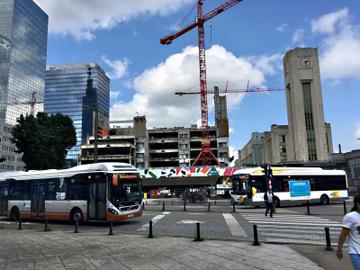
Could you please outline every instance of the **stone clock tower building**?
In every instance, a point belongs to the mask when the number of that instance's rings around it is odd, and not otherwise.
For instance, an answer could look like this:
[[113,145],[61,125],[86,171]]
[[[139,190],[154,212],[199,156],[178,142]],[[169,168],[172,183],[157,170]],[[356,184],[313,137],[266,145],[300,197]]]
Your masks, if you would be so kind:
[[284,63],[287,109],[289,129],[289,133],[286,152],[288,161],[303,161],[326,160],[328,159],[329,154],[333,152],[331,130],[330,124],[325,123],[322,96],[318,52],[316,48],[297,48],[288,52],[284,58]]

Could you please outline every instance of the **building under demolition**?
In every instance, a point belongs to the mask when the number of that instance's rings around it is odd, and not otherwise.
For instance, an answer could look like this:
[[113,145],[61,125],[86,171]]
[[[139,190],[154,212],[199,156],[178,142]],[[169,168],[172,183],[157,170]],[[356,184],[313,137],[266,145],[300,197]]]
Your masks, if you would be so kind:
[[[132,164],[138,168],[161,167],[180,167],[191,166],[201,151],[202,129],[193,124],[188,128],[183,127],[163,128],[155,128],[147,129],[146,120],[145,116],[139,116],[127,121],[114,121],[110,122],[109,135],[100,137],[95,141],[94,135],[89,137],[86,144],[81,145],[81,154],[78,161],[82,164],[94,163],[95,154],[98,162],[124,162]],[[229,162],[229,139],[228,122],[226,106],[226,96],[219,96],[219,92],[215,92],[214,98],[215,108],[215,120],[216,126],[208,127],[211,150],[222,166],[227,166]],[[211,165],[216,165],[215,161],[211,161]]]
[[[180,167],[189,166],[195,161],[201,150],[202,129],[193,124],[190,128],[179,127],[169,128],[158,128],[146,129],[146,118],[143,116],[140,117],[134,117],[132,126],[119,128],[114,127],[110,128],[108,136],[98,138],[97,147],[97,158],[98,162],[124,162],[132,164],[138,168],[161,167]],[[211,149],[221,165],[227,166],[229,159],[228,137],[218,137],[218,129],[215,127],[209,127],[209,137],[211,141]],[[80,164],[84,164],[93,163],[95,146],[94,141],[94,135],[88,138],[87,144],[81,146]],[[216,165],[214,161],[211,165]]]

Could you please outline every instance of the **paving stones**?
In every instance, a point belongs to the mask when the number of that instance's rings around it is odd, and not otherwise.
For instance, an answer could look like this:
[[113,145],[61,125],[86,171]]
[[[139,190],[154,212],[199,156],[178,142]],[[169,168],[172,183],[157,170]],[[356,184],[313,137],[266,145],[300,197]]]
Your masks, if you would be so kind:
[[268,269],[280,270],[297,269],[322,269],[313,262],[297,253],[285,245],[262,245],[256,248],[247,242],[223,241],[214,241],[194,242],[188,238],[160,237],[149,239],[143,235],[117,234],[110,237],[104,232],[104,234],[85,231],[80,234],[71,234],[67,232],[55,231],[48,233],[37,231],[18,231],[2,228],[0,236],[0,269],[112,269],[194,269],[198,270],[207,269]]

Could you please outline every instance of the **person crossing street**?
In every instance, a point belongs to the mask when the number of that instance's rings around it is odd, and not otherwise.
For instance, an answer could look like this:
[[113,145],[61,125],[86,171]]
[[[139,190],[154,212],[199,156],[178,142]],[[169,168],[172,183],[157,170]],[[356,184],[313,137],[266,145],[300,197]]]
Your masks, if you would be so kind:
[[274,195],[272,191],[272,190],[268,189],[270,190],[267,190],[264,196],[264,200],[266,205],[266,210],[265,215],[266,217],[269,211],[270,211],[270,216],[272,219],[274,210],[273,203],[273,201]]

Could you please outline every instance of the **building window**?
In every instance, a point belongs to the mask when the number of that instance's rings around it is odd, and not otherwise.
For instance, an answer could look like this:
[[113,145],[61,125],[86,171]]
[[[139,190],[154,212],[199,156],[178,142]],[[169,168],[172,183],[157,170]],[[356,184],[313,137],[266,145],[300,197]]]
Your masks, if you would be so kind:
[[310,82],[304,82],[302,83],[303,93],[304,105],[305,123],[307,136],[308,152],[308,156],[309,160],[317,160],[316,142],[315,137],[314,123],[313,116],[312,102],[311,95],[311,86]]

